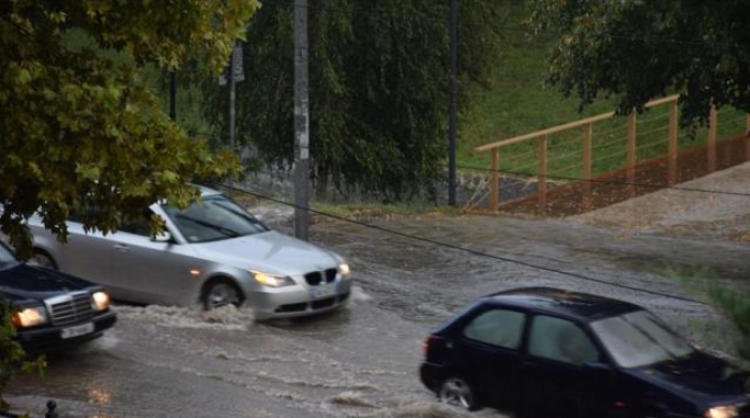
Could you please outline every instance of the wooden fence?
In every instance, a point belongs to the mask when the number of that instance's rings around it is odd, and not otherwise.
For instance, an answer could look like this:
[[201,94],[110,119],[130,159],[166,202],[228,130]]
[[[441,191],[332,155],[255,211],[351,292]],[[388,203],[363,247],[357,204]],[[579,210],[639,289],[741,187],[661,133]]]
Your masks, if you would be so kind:
[[[491,152],[491,160],[489,182],[489,210],[496,213],[500,207],[500,184],[502,150],[507,147],[524,143],[531,148],[536,141],[536,152],[529,153],[530,159],[536,158],[535,174],[537,185],[536,190],[539,212],[544,214],[547,206],[548,186],[548,179],[552,177],[549,171],[549,163],[553,152],[550,148],[550,136],[566,132],[574,133],[569,141],[580,141],[573,154],[579,154],[580,170],[580,180],[584,189],[584,202],[591,198],[593,180],[602,174],[592,170],[592,162],[595,158],[594,140],[597,133],[596,126],[604,121],[617,118],[614,111],[575,121],[476,147],[476,152]],[[649,132],[666,131],[666,148],[661,155],[667,159],[667,186],[674,185],[678,180],[677,158],[680,148],[678,141],[678,105],[679,95],[674,95],[648,102],[644,108],[652,109],[666,106],[666,126],[661,126]],[[624,169],[626,183],[632,186],[635,182],[636,174],[639,131],[639,118],[635,111],[627,116],[627,122],[623,129],[624,138],[616,139],[625,142],[625,152],[619,156],[621,163],[614,169],[619,170]],[[714,172],[717,168],[717,129],[720,125],[717,111],[713,106],[710,111],[706,140],[706,153],[708,172]],[[745,134],[750,131],[750,115],[743,115],[739,118],[735,117],[727,122],[740,123],[744,126],[737,126],[737,130],[744,129]],[[750,142],[745,140],[744,159],[750,161]],[[469,209],[478,203],[469,201],[464,209]],[[648,147],[661,144],[647,144]]]

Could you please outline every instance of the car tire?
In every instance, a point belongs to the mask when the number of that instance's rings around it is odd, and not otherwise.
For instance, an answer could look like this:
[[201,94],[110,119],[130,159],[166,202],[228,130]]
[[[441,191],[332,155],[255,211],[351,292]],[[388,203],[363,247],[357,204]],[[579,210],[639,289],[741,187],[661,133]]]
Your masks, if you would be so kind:
[[29,260],[29,264],[39,267],[45,268],[51,270],[58,270],[58,267],[55,261],[48,253],[43,250],[39,249],[34,249],[34,255]]
[[209,310],[229,305],[233,305],[237,307],[243,306],[244,298],[244,294],[234,282],[226,278],[212,279],[205,285],[201,298],[205,309]]
[[449,377],[441,383],[437,393],[439,401],[442,403],[469,411],[473,411],[479,408],[475,389],[467,380],[461,377]]

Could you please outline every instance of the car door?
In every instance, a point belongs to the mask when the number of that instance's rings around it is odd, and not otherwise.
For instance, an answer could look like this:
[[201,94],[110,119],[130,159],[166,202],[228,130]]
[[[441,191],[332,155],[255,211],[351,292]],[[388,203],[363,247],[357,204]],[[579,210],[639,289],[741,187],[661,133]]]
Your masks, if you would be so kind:
[[523,367],[525,404],[531,407],[535,416],[541,418],[576,417],[617,417],[617,402],[614,395],[616,374],[608,365],[600,350],[584,327],[574,321],[553,316],[535,315],[531,320],[527,345],[527,356]]
[[501,408],[513,408],[521,392],[519,382],[522,358],[520,349],[526,320],[526,312],[494,307],[480,311],[467,321],[461,331],[461,338],[455,343],[456,357],[461,359],[461,364],[456,369],[464,372],[478,392],[481,403]]
[[193,258],[187,245],[179,244],[173,240],[167,241],[156,240],[151,237],[150,224],[145,219],[122,226],[119,231],[113,234],[109,240],[114,253],[113,272],[113,281],[124,299],[145,303],[166,303],[185,304],[198,299],[199,279],[191,275],[191,270],[199,269],[198,260]]
[[85,231],[83,225],[75,220],[67,221],[68,232],[67,243],[60,245],[61,260],[57,260],[59,268],[63,271],[102,285],[108,286],[112,284],[112,269],[113,255],[111,247],[108,242],[108,236],[97,230]]

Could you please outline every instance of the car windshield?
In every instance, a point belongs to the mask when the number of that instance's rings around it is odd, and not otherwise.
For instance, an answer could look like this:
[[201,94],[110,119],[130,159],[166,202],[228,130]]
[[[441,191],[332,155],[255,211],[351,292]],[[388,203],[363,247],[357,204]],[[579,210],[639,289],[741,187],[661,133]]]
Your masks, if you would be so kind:
[[18,262],[15,256],[11,250],[3,244],[0,244],[0,267],[6,266],[10,264],[15,264]]
[[163,209],[175,224],[183,235],[189,242],[194,243],[213,241],[250,235],[267,231],[269,229],[239,205],[224,195],[216,194],[214,195],[204,196],[201,202],[194,203],[184,210],[180,210],[172,206],[162,205]]
[[655,316],[647,311],[642,310],[593,322],[590,326],[619,365],[626,368],[639,367],[689,355],[695,350]]

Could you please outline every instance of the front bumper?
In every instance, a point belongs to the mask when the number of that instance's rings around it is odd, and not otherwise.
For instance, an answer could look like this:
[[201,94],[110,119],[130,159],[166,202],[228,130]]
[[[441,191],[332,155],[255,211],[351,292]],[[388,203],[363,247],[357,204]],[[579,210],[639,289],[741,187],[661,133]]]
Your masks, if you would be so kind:
[[[22,346],[27,353],[33,353],[55,351],[77,345],[101,336],[105,330],[110,328],[115,324],[117,317],[113,311],[109,310],[105,312],[97,315],[89,321],[64,325],[66,326],[44,326],[39,328],[29,329],[21,329],[17,331],[18,339]],[[89,322],[93,323],[94,327],[93,331],[84,335],[65,339],[60,336],[63,329],[82,325]]]
[[278,288],[269,288],[259,291],[248,293],[246,304],[254,310],[255,317],[260,320],[269,319],[299,317],[313,315],[331,311],[344,306],[349,300],[351,293],[351,279],[337,279],[335,294],[326,297],[314,298],[310,287],[300,285]]

